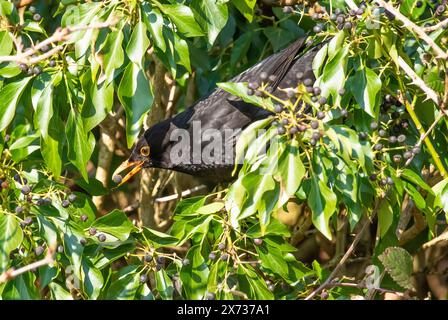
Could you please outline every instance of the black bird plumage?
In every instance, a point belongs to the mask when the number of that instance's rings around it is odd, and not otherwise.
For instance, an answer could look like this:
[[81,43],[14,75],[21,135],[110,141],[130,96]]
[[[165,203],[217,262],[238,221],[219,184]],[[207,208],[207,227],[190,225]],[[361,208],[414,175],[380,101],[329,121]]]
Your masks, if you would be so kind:
[[[174,164],[169,154],[178,141],[171,141],[170,137],[173,130],[178,129],[186,129],[192,138],[193,121],[199,121],[203,132],[207,129],[214,129],[222,132],[226,129],[244,129],[253,122],[267,117],[273,113],[245,102],[239,98],[217,87],[209,95],[198,101],[184,111],[147,129],[137,142],[126,165],[122,165],[116,172],[137,163],[139,167],[133,174],[141,168],[149,167],[173,170],[204,178],[210,181],[227,181],[232,179],[231,173],[234,167],[233,161],[221,164],[208,164],[203,161],[193,164],[191,158],[181,163]],[[275,95],[281,98],[286,98],[285,92],[278,89],[293,87],[297,84],[296,73],[303,72],[303,79],[314,79],[312,68],[312,60],[322,45],[318,45],[303,52],[304,38],[297,40],[285,49],[268,57],[230,80],[230,82],[250,82],[259,81],[261,72],[265,72],[269,75],[274,75],[274,81],[268,81],[270,89]],[[239,135],[235,134],[222,141],[224,151],[227,144],[234,146]],[[210,141],[201,141],[201,151]],[[190,150],[193,151],[193,139],[190,139]],[[142,152],[142,147],[150,153]]]

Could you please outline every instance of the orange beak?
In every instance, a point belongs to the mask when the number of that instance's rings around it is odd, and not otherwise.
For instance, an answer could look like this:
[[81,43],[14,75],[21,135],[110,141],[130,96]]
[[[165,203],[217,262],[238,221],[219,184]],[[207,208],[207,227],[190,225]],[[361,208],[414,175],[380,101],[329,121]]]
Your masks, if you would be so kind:
[[141,170],[145,162],[146,161],[142,161],[130,162],[126,160],[117,168],[113,174],[113,177],[120,174],[123,171],[129,168],[133,168],[122,178],[121,182],[115,187],[118,187],[125,183]]

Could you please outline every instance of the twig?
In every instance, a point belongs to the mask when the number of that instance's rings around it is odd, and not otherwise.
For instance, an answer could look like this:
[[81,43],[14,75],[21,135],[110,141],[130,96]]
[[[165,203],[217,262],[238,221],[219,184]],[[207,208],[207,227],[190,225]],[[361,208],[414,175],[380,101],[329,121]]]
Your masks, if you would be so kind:
[[138,202],[131,204],[126,207],[122,210],[125,213],[129,213],[134,211],[139,208],[140,205],[139,202]]
[[32,3],[35,0],[22,0],[15,3],[16,8],[21,8],[26,6]]
[[400,236],[399,239],[399,244],[402,245],[406,244],[409,241],[414,238],[427,227],[427,223],[422,214],[418,209],[414,207],[412,211],[414,219],[414,224],[403,232]]
[[437,53],[437,57],[445,60],[448,58],[448,54],[444,51],[436,44],[432,38],[428,36],[424,30],[411,21],[406,17],[390,3],[383,0],[376,0],[377,3],[388,11],[395,16],[395,18],[403,23],[404,27],[413,32],[414,32],[433,49]]
[[435,245],[437,243],[444,241],[448,242],[448,229],[441,234],[435,238],[427,242],[422,245],[422,249],[425,249]]
[[358,7],[354,1],[352,0],[345,0],[345,3],[351,8],[349,9],[356,10],[358,9]]
[[441,107],[442,112],[446,115],[448,115],[448,111],[446,109],[448,105],[448,74],[445,65],[445,72],[444,89],[444,94]]
[[[181,197],[189,196],[189,195],[193,193],[201,190],[206,189],[206,185],[199,185],[187,190],[182,191],[181,193]],[[179,198],[179,196],[177,193],[171,195],[162,197],[155,199],[156,202],[161,203],[170,201],[175,200]]]
[[[354,250],[361,239],[364,233],[367,229],[370,224],[370,220],[367,220],[364,224],[361,229],[358,233],[350,246],[344,255],[328,277],[321,285],[307,296],[304,300],[310,300],[314,297],[324,289],[332,282],[334,277],[338,274],[341,269]],[[376,206],[373,211],[372,218],[375,216],[382,202],[385,199],[386,195],[377,201]]]
[[427,97],[437,104],[439,107],[440,105],[440,99],[436,92],[427,86],[426,84],[415,72],[404,60],[401,56],[398,56],[397,63],[400,68],[411,78],[413,84],[419,87],[425,93]]
[[62,46],[58,46],[39,56],[33,58],[33,55],[43,48],[49,45],[57,42],[66,41],[69,35],[75,32],[83,30],[92,29],[97,29],[109,27],[114,25],[119,21],[116,19],[110,20],[112,21],[106,22],[95,23],[85,26],[76,26],[63,28],[59,28],[48,38],[42,41],[30,48],[24,52],[16,55],[6,56],[0,56],[0,62],[14,62],[28,64],[34,64],[47,58],[51,56],[62,49]]
[[[440,112],[439,114],[431,125],[425,133],[420,136],[419,140],[415,146],[418,147],[420,147],[423,142],[429,135],[438,123],[445,115],[443,112]],[[405,164],[407,166],[410,164],[415,156],[414,152],[413,154],[412,152],[412,157],[407,160]]]
[[[370,289],[365,284],[361,283],[357,283],[339,282],[331,282],[327,284],[326,288],[341,287],[350,287],[360,289]],[[399,292],[392,290],[381,288],[375,288],[375,291],[377,291],[381,293],[381,294],[388,293],[393,293],[401,296],[404,295],[400,292]]]
[[[425,131],[417,115],[414,110],[415,102],[416,102],[415,97],[413,102],[411,105],[405,97],[405,88],[403,82],[399,77],[398,79],[401,89],[400,93],[397,98],[405,106],[406,110],[414,123],[417,129],[421,135],[425,135]],[[438,153],[434,147],[428,136],[424,140],[426,146],[437,168],[440,172],[441,176],[444,177],[448,176],[448,172],[447,172],[443,163],[440,158]],[[408,166],[410,163],[406,162],[404,166]]]
[[55,251],[53,247],[49,247],[47,250],[47,254],[46,254],[45,258],[20,268],[16,270],[12,269],[10,269],[6,271],[0,275],[0,284],[8,281],[24,273],[32,270],[39,267],[46,265],[52,264],[54,261],[54,255]]
[[425,133],[426,134],[421,135],[420,139],[419,140],[416,145],[416,146],[420,146],[422,143],[430,133],[435,127],[437,124],[445,115],[443,112],[440,112],[439,114],[431,125]]
[[232,290],[228,290],[227,292],[235,296],[242,298],[243,300],[247,300],[249,299],[247,295],[243,292],[239,291],[240,290],[230,289]]
[[173,110],[172,111],[174,104],[175,100],[176,92],[178,92],[176,83],[173,81],[172,85],[169,92],[168,99],[166,106],[166,113],[171,115]]
[[446,20],[441,21],[438,23],[434,25],[426,27],[423,27],[423,31],[428,32],[432,32],[438,30],[439,30],[448,26],[448,19],[444,19]]

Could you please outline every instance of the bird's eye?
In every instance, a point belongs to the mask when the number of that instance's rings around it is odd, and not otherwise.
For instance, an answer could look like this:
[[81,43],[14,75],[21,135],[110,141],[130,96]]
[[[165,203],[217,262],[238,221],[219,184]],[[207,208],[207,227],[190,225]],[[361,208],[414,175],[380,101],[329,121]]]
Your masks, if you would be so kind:
[[149,156],[150,152],[150,150],[149,146],[145,146],[140,149],[140,154],[143,156]]

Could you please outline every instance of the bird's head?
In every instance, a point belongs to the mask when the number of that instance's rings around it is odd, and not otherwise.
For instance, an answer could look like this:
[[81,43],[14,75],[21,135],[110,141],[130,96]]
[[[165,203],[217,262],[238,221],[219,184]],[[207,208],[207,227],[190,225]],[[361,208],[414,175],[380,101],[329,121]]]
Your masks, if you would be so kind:
[[121,177],[121,173],[126,170],[131,170],[122,178],[119,179],[122,181],[117,181],[119,186],[126,182],[136,174],[143,168],[151,166],[151,148],[149,144],[145,135],[142,135],[137,142],[132,150],[130,157],[125,161],[117,168],[113,174],[113,178],[117,177]]

